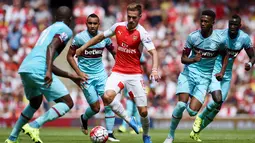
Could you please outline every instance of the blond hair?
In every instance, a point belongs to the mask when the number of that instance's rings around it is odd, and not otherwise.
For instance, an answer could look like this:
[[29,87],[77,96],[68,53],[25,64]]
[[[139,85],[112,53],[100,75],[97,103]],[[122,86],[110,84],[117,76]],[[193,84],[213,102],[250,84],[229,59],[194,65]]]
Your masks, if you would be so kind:
[[127,7],[127,11],[138,11],[140,15],[141,13],[142,15],[142,5],[138,3],[132,2],[134,3],[130,3]]

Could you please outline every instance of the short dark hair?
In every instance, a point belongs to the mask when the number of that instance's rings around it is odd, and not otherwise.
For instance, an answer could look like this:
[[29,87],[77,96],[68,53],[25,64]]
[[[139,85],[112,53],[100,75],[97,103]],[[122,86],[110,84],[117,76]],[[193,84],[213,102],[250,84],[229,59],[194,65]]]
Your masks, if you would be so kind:
[[239,19],[237,20],[241,21],[241,17],[239,15],[235,14],[233,16],[232,14],[232,19]]
[[94,18],[98,18],[99,20],[99,17],[94,13],[90,14],[87,18],[87,19],[91,17]]
[[140,3],[132,2],[134,3],[130,3],[127,7],[127,11],[138,11],[140,15],[141,13],[142,15],[142,5]]
[[210,10],[204,10],[203,12],[202,10],[202,15],[205,15],[210,16],[214,21],[216,16],[216,15],[214,11]]

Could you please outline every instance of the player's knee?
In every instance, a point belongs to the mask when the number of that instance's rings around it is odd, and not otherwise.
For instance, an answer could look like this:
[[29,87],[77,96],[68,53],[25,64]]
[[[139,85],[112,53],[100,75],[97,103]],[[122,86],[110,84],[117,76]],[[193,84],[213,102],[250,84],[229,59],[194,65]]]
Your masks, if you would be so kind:
[[143,109],[139,109],[139,113],[141,117],[147,117],[148,113],[146,108],[141,108]]
[[177,101],[176,108],[178,108],[183,111],[183,109],[184,111],[187,105],[186,103],[179,101],[178,103]]
[[217,104],[221,104],[222,102],[222,96],[221,91],[216,91],[215,92],[214,91],[212,95],[213,101]]
[[104,94],[104,96],[102,98],[105,106],[108,106],[113,100],[116,94],[115,91],[107,90]]
[[187,111],[191,117],[194,116],[196,116],[198,112],[196,111],[195,111],[188,106],[187,107]]
[[72,100],[66,102],[67,106],[71,109],[73,108],[74,104]]
[[100,110],[100,106],[96,106],[91,108],[95,113],[98,113]]

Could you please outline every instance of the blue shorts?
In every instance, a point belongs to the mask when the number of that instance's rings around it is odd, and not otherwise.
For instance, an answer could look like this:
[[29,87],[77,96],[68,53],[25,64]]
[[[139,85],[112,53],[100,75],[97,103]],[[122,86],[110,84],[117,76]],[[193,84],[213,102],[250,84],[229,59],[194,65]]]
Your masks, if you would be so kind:
[[83,92],[88,103],[88,104],[92,104],[98,101],[99,100],[99,96],[102,96],[104,93],[105,85],[107,78],[108,77],[106,73],[102,74],[96,75],[89,75],[88,74],[89,78],[85,84],[86,87],[83,90]]
[[223,78],[223,80],[222,81],[218,81],[214,75],[213,73],[212,80],[209,86],[209,90],[208,90],[210,93],[214,91],[221,90],[222,94],[222,101],[224,102],[226,100],[228,93],[228,92],[230,88],[231,83],[231,79],[229,78]]
[[189,75],[182,73],[181,72],[178,78],[178,82],[176,91],[176,95],[180,94],[181,93],[187,93],[191,96],[195,97],[196,99],[200,101],[201,105],[202,103],[203,105],[206,94],[206,93],[208,89],[211,79],[209,78],[202,77],[194,73],[189,73]]
[[23,84],[26,97],[29,100],[37,96],[44,95],[48,102],[53,101],[62,97],[69,94],[69,93],[66,87],[65,86],[59,79],[56,75],[52,74],[52,81],[53,79],[51,86],[47,88],[44,84],[44,75],[32,73],[20,73],[21,79]]

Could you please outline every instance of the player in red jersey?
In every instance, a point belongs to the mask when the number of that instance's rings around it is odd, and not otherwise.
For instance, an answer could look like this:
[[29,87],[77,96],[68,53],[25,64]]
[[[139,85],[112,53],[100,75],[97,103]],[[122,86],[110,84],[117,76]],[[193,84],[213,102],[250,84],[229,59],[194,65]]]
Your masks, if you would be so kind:
[[103,33],[96,36],[89,41],[79,49],[76,50],[76,55],[81,55],[87,48],[100,42],[104,39],[111,36],[116,35],[117,43],[118,44],[115,61],[116,61],[111,74],[106,83],[105,92],[103,97],[103,101],[105,106],[110,106],[114,112],[126,121],[136,132],[138,135],[138,127],[136,122],[133,117],[128,117],[126,112],[123,107],[119,101],[113,100],[117,94],[125,87],[128,91],[129,96],[134,99],[141,117],[141,121],[143,129],[143,139],[144,143],[152,143],[149,134],[148,136],[149,126],[149,119],[147,111],[147,99],[143,84],[142,71],[140,63],[140,59],[144,46],[148,51],[152,55],[153,65],[151,73],[150,78],[156,81],[160,80],[159,79],[158,70],[158,59],[157,52],[152,41],[147,32],[139,23],[139,21],[142,15],[142,5],[135,3],[130,3],[127,8],[127,22],[122,22],[114,24],[111,28],[107,30]]

